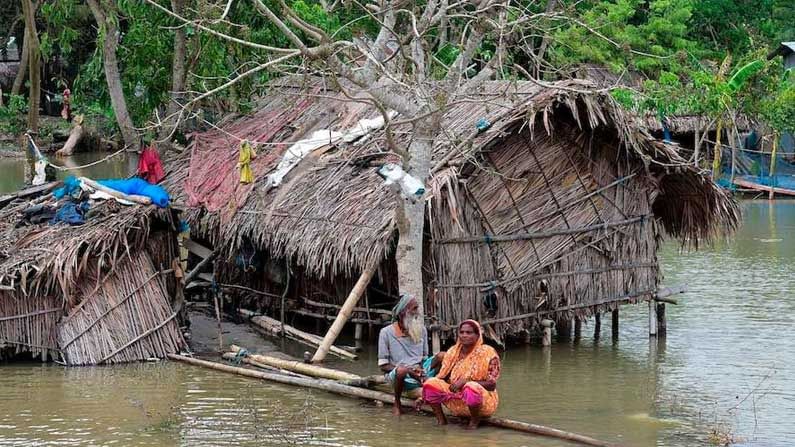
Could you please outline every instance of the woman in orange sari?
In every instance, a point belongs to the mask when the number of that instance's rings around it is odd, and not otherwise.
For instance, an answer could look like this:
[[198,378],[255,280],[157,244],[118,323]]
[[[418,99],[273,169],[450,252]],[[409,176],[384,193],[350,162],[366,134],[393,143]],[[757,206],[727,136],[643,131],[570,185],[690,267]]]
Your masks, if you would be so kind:
[[500,361],[497,352],[491,347],[484,344],[480,324],[473,320],[464,320],[458,327],[457,343],[445,354],[439,374],[435,377],[427,379],[422,386],[423,398],[433,409],[439,425],[448,424],[442,408],[442,404],[454,415],[470,418],[467,428],[476,429],[481,418],[491,416],[496,411],[499,401],[496,385],[500,372]]

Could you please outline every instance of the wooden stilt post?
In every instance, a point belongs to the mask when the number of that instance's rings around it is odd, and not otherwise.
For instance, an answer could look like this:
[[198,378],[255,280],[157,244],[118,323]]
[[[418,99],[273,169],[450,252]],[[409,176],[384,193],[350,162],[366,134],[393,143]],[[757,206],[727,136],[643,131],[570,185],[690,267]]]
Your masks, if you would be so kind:
[[317,351],[315,353],[312,359],[312,363],[322,362],[350,316],[359,299],[365,290],[376,270],[378,266],[374,265],[365,269],[344,303],[338,315],[327,332]]
[[595,317],[594,334],[594,339],[599,339],[600,337],[601,325],[601,313],[597,313],[593,316]]
[[213,297],[215,310],[217,321],[218,336],[219,348],[219,352],[224,352],[224,346],[222,334],[222,328],[220,312],[219,299],[218,294],[220,293],[214,290]]
[[582,322],[579,318],[575,318],[574,329],[574,339],[578,341],[581,337],[582,327]]
[[657,328],[658,336],[661,337],[665,337],[667,334],[667,329],[666,312],[665,303],[656,303]]
[[649,337],[657,337],[657,322],[656,309],[656,305],[654,300],[649,300],[648,304],[649,312]]
[[769,193],[769,200],[774,200],[775,192],[775,186],[777,186],[777,183],[775,179],[776,164],[776,160],[778,145],[778,141],[779,137],[777,132],[773,134],[773,141],[772,145],[771,158],[769,170],[769,175],[771,182],[771,187]]
[[363,331],[364,327],[363,323],[356,323],[355,328],[355,334],[354,339],[357,341],[361,341],[363,337]]
[[551,346],[552,334],[552,329],[555,325],[554,321],[546,319],[541,321],[541,325],[543,329],[542,346],[546,347]]
[[616,309],[612,311],[612,335],[613,341],[617,341],[619,336],[619,310],[617,307]]
[[557,339],[560,341],[567,341],[571,339],[571,331],[572,329],[571,320],[567,318],[563,318],[556,321],[555,325],[557,334]]

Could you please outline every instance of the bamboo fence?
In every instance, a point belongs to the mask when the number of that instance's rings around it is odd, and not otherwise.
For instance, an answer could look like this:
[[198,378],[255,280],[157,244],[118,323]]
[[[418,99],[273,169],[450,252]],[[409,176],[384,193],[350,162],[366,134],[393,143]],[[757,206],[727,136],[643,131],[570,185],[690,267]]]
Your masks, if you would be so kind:
[[140,361],[155,357],[162,358],[167,354],[177,352],[185,345],[167,297],[164,275],[155,270],[147,252],[141,252],[115,269],[114,273],[98,286],[89,282],[78,290],[81,303],[70,311],[58,327],[58,340],[66,363],[70,365],[83,365]]

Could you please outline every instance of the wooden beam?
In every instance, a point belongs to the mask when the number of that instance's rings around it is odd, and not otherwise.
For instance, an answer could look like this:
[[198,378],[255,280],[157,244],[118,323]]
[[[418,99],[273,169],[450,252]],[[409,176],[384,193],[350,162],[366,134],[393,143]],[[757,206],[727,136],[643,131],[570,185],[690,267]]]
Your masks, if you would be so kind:
[[206,247],[191,239],[187,239],[183,241],[184,246],[188,249],[188,251],[198,256],[203,259],[209,257],[214,251]]
[[[238,309],[239,314],[248,318],[251,323],[273,335],[278,336],[281,334],[281,323],[280,321],[264,315],[258,315],[253,312],[243,309]],[[319,336],[302,331],[289,325],[285,324],[284,327],[285,335],[315,347],[319,346],[322,340]],[[336,346],[331,346],[330,352],[342,358],[354,360],[359,357],[354,354]]]
[[184,280],[184,284],[189,284],[206,266],[210,264],[217,255],[217,251],[213,251],[209,256],[205,258],[196,265],[193,270],[192,270],[185,276]]
[[312,363],[322,362],[350,316],[356,304],[366,289],[378,266],[373,264],[365,269],[357,282],[354,286],[336,318],[329,329],[315,354],[312,359]]

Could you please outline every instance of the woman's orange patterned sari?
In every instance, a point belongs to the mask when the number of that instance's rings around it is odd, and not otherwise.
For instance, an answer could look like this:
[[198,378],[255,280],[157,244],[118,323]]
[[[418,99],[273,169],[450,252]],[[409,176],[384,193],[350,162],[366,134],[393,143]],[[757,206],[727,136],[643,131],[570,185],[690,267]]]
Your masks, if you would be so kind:
[[[481,403],[480,416],[490,416],[496,411],[499,401],[498,391],[488,391],[477,381],[496,380],[499,376],[499,356],[493,348],[483,343],[482,331],[479,323],[473,320],[466,320],[460,324],[470,323],[477,331],[479,338],[471,352],[467,355],[463,354],[461,344],[457,342],[445,355],[440,372],[436,377],[426,380],[423,385],[423,395],[426,401],[433,403],[443,403],[455,416],[469,416],[469,405]],[[467,382],[462,389],[457,392],[450,392],[450,385],[464,378]]]

